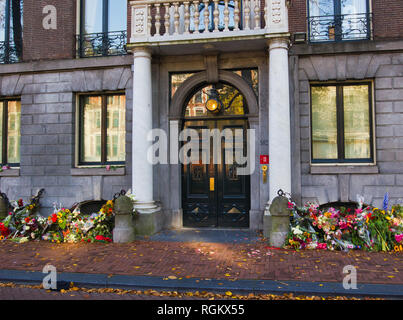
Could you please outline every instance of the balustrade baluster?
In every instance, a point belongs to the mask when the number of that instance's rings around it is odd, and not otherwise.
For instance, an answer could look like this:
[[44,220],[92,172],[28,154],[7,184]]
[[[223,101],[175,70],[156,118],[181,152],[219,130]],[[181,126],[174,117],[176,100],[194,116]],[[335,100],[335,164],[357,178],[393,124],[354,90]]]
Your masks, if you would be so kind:
[[161,35],[160,34],[161,22],[160,23],[161,18],[160,11],[160,3],[156,3],[155,5],[156,9],[155,21],[156,35],[157,36]]
[[260,29],[260,11],[259,0],[255,0],[254,7],[254,12],[255,28],[253,29]]
[[165,35],[169,35],[170,21],[170,16],[169,11],[170,3],[164,3],[165,11],[164,19]]
[[199,0],[195,0],[193,5],[194,11],[194,19],[195,33],[199,33],[199,22],[200,24],[199,15],[200,17],[199,10]]
[[190,19],[189,6],[189,1],[185,1],[184,4],[184,34],[189,34]]
[[224,8],[224,31],[229,31],[229,14],[228,1],[230,0],[224,0],[225,7]]
[[234,31],[238,31],[240,30],[239,26],[240,16],[239,4],[238,0],[234,0]]
[[209,30],[208,31],[209,25],[209,0],[203,0],[205,6],[204,11],[204,24],[205,28],[204,32],[208,32]]
[[245,0],[244,19],[244,29],[246,30],[250,30],[250,2],[249,0]]
[[213,16],[214,28],[214,32],[219,32],[218,26],[219,24],[219,10],[218,8],[219,4],[219,0],[214,0],[214,7]]
[[179,17],[180,19],[179,10],[179,4],[178,2],[174,2],[174,33],[175,35],[179,34]]

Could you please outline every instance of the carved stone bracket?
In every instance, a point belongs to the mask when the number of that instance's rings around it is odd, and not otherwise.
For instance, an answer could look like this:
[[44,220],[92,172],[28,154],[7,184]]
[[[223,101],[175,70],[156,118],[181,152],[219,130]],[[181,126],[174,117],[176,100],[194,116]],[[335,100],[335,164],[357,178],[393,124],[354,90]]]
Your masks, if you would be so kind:
[[287,11],[286,0],[268,0],[267,20],[267,28],[270,33],[288,33],[288,13]]

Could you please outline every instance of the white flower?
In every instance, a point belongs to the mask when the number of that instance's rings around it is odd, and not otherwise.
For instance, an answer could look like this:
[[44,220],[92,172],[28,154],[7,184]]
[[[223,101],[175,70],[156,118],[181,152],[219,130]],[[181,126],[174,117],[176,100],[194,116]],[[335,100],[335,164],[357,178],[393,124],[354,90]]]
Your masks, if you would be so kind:
[[29,241],[28,237],[24,237],[20,239],[19,243],[24,243]]
[[35,233],[32,232],[31,234],[31,238],[34,239],[35,237]]
[[295,227],[297,228],[292,228],[292,230],[293,234],[298,235],[302,235],[303,233],[303,231],[299,229],[299,226]]

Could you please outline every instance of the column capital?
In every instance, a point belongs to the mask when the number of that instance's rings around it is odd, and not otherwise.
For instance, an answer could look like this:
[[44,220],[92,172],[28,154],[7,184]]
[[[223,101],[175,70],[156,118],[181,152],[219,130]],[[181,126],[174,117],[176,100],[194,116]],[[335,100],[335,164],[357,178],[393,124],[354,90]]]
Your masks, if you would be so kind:
[[151,59],[152,51],[151,53],[151,48],[147,47],[135,47],[132,49],[133,57],[133,58],[137,58],[142,57]]
[[269,40],[268,41],[268,51],[270,51],[274,49],[283,49],[288,50],[289,48],[290,41],[288,37],[280,37],[276,38],[273,38]]

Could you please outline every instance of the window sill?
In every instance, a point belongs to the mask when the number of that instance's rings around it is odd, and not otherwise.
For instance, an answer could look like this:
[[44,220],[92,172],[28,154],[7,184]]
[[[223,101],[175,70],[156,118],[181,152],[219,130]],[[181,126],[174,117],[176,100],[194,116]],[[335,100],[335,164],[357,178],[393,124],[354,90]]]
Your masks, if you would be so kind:
[[0,171],[0,177],[19,177],[20,175],[20,169],[9,169],[5,170],[4,169],[1,173]]
[[72,168],[71,171],[71,175],[74,176],[124,176],[125,174],[125,167],[119,167],[114,169],[110,169],[109,172],[106,168],[98,167],[91,168],[87,167],[81,167],[77,168]]
[[310,169],[310,173],[313,174],[378,174],[379,170],[378,166],[374,165],[311,165]]

